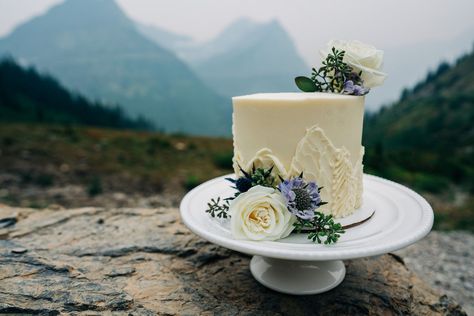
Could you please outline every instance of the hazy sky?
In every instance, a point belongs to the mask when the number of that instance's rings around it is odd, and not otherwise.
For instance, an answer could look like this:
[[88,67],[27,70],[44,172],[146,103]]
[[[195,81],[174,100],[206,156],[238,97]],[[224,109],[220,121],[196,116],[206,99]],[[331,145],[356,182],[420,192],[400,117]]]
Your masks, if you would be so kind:
[[[258,21],[266,21],[277,18],[290,33],[303,57],[312,65],[320,59],[316,52],[331,38],[357,39],[373,44],[378,47],[388,49],[424,41],[449,39],[470,31],[474,31],[474,0],[399,0],[395,1],[367,0],[350,1],[344,0],[319,1],[311,0],[155,0],[118,0],[119,4],[131,18],[191,36],[200,41],[212,38],[231,22],[241,16],[246,16]],[[0,0],[0,36],[4,36],[20,23],[47,10],[52,5],[63,0]]]

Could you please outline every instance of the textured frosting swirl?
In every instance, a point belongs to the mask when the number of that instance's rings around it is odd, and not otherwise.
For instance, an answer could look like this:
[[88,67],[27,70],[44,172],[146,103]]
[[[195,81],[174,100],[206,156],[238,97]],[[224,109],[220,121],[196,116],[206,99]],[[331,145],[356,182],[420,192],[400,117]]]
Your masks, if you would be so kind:
[[274,172],[285,178],[296,176],[303,172],[306,180],[314,181],[324,188],[321,192],[322,199],[329,203],[320,209],[323,213],[330,214],[337,218],[348,216],[361,206],[363,189],[362,179],[363,171],[362,161],[365,147],[361,146],[360,153],[354,166],[351,162],[350,152],[344,147],[336,148],[323,131],[317,124],[306,130],[305,136],[298,143],[289,170],[286,169],[270,148],[262,148],[249,161],[243,161],[238,148],[234,148],[234,169],[236,174],[240,174],[239,165],[246,170],[250,170],[253,166],[267,168],[274,166]]

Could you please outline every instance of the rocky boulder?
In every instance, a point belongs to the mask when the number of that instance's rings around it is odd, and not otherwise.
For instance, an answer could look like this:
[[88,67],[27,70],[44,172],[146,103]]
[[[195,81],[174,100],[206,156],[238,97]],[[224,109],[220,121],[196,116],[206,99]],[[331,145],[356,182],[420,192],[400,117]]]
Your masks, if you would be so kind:
[[293,296],[276,293],[262,286],[254,280],[249,271],[249,257],[211,244],[192,234],[180,221],[178,210],[174,208],[140,209],[116,209],[94,208],[44,210],[22,209],[0,206],[0,313],[20,313],[53,315],[65,313],[83,314],[113,312],[137,315],[195,315],[199,314],[238,315],[256,314],[261,315],[368,315],[465,315],[460,306],[450,298],[437,293],[407,268],[401,258],[393,254],[370,258],[346,261],[347,275],[342,284],[330,292],[312,296]]

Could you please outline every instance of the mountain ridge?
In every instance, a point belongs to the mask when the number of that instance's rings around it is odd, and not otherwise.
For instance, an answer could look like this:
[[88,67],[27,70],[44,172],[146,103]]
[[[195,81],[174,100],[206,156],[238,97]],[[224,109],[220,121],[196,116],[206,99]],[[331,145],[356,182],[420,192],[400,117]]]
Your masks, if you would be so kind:
[[[399,46],[398,45],[382,48],[385,50],[383,71],[389,74],[383,86],[377,88],[375,93],[371,93],[367,96],[366,107],[369,111],[375,112],[384,105],[388,105],[397,101],[399,96],[403,89],[415,85],[419,82],[424,79],[427,72],[436,70],[437,66],[443,62],[453,63],[458,56],[469,52],[472,42],[473,27],[451,37],[440,39],[427,39]],[[431,52],[428,54],[424,54],[419,52]]]
[[262,23],[256,22],[247,18],[240,18],[232,23],[214,38],[204,43],[187,42],[170,48],[180,57],[187,62],[204,81],[209,86],[222,95],[231,96],[261,92],[297,91],[293,81],[294,77],[306,72],[310,69],[299,55],[291,38],[277,19]]
[[431,189],[437,192],[444,190],[448,182],[463,186],[470,190],[474,190],[474,137],[474,50],[452,64],[442,63],[436,71],[428,73],[425,79],[410,89],[405,89],[398,102],[389,107],[384,108],[374,115],[367,116],[364,129],[364,143],[369,150],[366,159],[368,165],[372,166],[374,170],[389,178],[400,179],[412,177],[420,177],[421,181]]
[[51,73],[67,86],[93,98],[121,104],[128,113],[135,116],[144,115],[162,129],[168,132],[181,132],[206,135],[230,135],[230,102],[213,91],[196,76],[193,71],[170,51],[145,38],[137,31],[134,23],[129,20],[114,1],[102,0],[68,0],[52,8],[47,13],[21,25],[8,36],[0,41],[0,50],[35,65],[41,70]]
[[92,102],[81,95],[75,94],[68,91],[53,78],[44,74],[40,74],[33,68],[22,68],[11,57],[0,61],[0,121],[7,122],[19,122],[59,124],[67,124],[114,128],[124,128],[148,130],[154,127],[144,119],[133,120],[125,116],[122,109],[117,106],[107,105],[96,102]]

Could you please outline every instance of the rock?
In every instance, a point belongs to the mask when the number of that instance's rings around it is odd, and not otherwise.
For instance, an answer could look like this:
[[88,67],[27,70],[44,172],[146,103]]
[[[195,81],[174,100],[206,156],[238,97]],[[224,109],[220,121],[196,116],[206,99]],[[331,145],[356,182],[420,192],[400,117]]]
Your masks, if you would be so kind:
[[132,274],[136,271],[134,267],[121,267],[117,268],[112,268],[110,272],[105,273],[106,276],[111,277],[127,276]]
[[19,248],[15,248],[11,249],[11,252],[15,254],[22,254],[27,252],[28,251],[27,249],[18,247]]
[[[120,209],[86,208],[67,210],[47,210],[15,209],[1,208],[0,214],[16,214],[17,224],[0,229],[0,313],[39,314],[55,314],[72,313],[77,315],[110,312],[138,315],[188,315],[207,314],[230,315],[250,314],[267,315],[347,314],[354,315],[466,315],[451,298],[440,294],[407,269],[401,258],[392,254],[377,257],[346,261],[347,275],[341,286],[327,293],[311,296],[292,296],[276,293],[262,286],[253,279],[248,268],[249,257],[210,244],[190,233],[181,223],[177,210],[172,208],[142,209]],[[16,248],[29,249],[24,254],[11,253]]]
[[474,259],[474,235],[468,232],[457,231],[447,232],[441,232],[433,231],[425,238],[416,244],[396,252],[404,258],[406,265],[434,288],[444,292],[448,295],[456,297],[457,301],[462,305],[464,310],[470,315],[474,315],[474,270],[472,266]]
[[17,221],[15,217],[5,217],[0,219],[0,228],[6,228],[15,225]]

